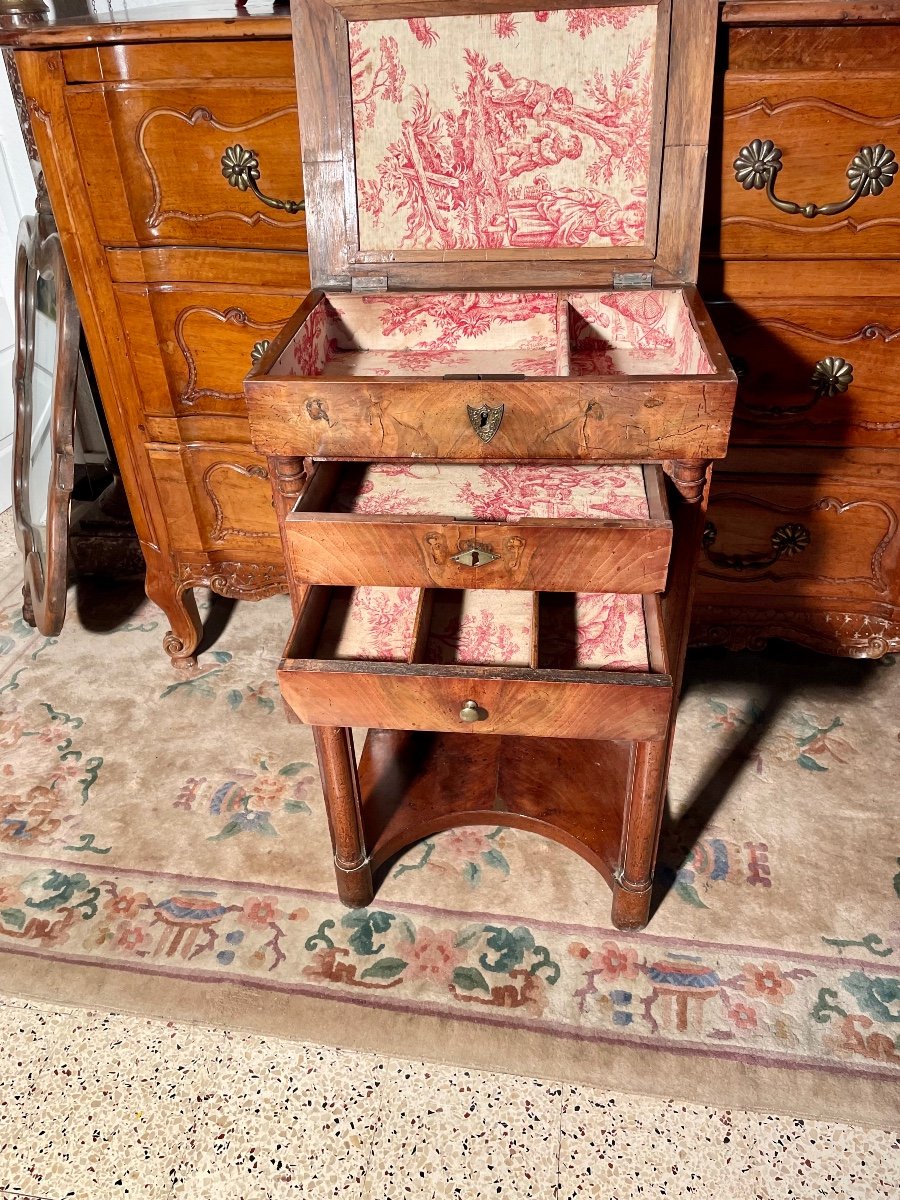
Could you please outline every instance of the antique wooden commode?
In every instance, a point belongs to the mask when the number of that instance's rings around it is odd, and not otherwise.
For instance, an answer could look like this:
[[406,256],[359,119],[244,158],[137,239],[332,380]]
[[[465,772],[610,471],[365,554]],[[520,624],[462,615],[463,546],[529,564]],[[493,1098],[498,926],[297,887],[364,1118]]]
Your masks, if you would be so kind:
[[[341,897],[362,906],[373,897],[373,871],[409,842],[454,825],[487,822],[534,830],[569,845],[595,866],[613,888],[613,922],[626,929],[646,924],[676,704],[711,463],[726,453],[736,380],[695,289],[713,61],[716,0],[522,7],[513,14],[480,0],[452,4],[302,0],[293,13],[313,290],[245,382],[254,445],[268,456],[296,617],[278,678],[290,709],[315,729]],[[350,727],[370,730],[357,768]]]

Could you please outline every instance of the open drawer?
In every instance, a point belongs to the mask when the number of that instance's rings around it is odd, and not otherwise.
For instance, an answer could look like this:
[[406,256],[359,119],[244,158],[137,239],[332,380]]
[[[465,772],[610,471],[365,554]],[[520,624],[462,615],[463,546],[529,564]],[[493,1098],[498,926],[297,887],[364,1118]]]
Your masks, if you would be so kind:
[[468,462],[517,459],[635,461],[670,458],[709,459],[725,455],[736,378],[694,288],[674,287],[623,291],[311,293],[245,382],[255,444],[269,454],[347,458],[448,458]]
[[310,482],[285,523],[290,569],[299,582],[343,586],[369,585],[474,589],[487,588],[557,591],[650,593],[664,591],[672,539],[663,472],[658,465],[553,464],[475,465],[448,463],[348,463],[318,462]]
[[312,588],[308,592],[277,675],[287,704],[303,722],[318,725],[576,738],[653,740],[664,737],[674,697],[657,596],[440,590],[408,588]]

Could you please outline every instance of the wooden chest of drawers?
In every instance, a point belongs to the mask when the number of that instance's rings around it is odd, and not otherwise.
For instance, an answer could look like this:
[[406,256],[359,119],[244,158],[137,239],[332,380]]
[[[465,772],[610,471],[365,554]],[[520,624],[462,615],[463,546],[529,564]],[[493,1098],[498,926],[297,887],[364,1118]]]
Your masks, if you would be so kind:
[[[148,588],[173,625],[165,644],[176,662],[190,665],[200,632],[190,588],[208,583],[229,596],[256,598],[285,588],[282,554],[263,460],[251,447],[241,384],[255,346],[272,338],[309,289],[304,212],[288,210],[303,200],[289,19],[256,0],[244,11],[214,0],[189,0],[174,13],[160,8],[146,15],[164,20],[65,20],[2,32],[13,53],[73,279],[113,440],[148,567]],[[846,169],[862,145],[900,149],[900,17],[893,2],[747,0],[724,5],[709,163],[701,289],[742,378],[729,456],[713,483],[710,533],[701,561],[693,637],[739,647],[780,635],[834,653],[875,656],[900,645],[900,585],[895,562],[900,482],[897,352],[900,345],[900,262],[897,255],[899,184],[862,199],[844,214],[811,219],[778,211],[760,190],[742,188],[732,165],[744,145],[769,138],[783,153],[775,194],[801,203],[833,203],[850,195]],[[228,183],[221,161],[235,145],[254,154],[261,194]],[[812,385],[818,363],[843,358],[853,371],[833,388]],[[231,178],[241,181],[241,155],[230,155]],[[796,524],[799,544],[780,531]]]
[[[720,128],[709,166],[701,283],[715,322],[740,377],[731,451],[714,484],[695,609],[694,639],[741,648],[782,636],[826,652],[875,657],[900,647],[900,441],[900,257],[900,187],[894,183],[900,140],[900,11],[894,3],[808,3],[804,0],[737,0],[724,4],[715,123]],[[812,216],[776,207],[759,175],[752,178],[759,143],[763,155],[780,162],[772,192],[778,201],[812,212],[810,206],[844,208]],[[847,206],[861,177],[859,156],[874,183]]]

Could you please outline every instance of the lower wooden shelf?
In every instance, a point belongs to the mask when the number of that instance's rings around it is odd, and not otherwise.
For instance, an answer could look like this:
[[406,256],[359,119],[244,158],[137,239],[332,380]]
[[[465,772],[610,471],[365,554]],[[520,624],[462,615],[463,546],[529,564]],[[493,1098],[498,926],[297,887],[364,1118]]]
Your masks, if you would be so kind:
[[569,847],[595,867],[611,886],[619,855],[625,799],[633,753],[632,743],[510,736],[370,730],[361,756],[359,776],[364,834],[372,869],[377,870],[409,844],[455,826],[477,824],[504,825],[535,832]]

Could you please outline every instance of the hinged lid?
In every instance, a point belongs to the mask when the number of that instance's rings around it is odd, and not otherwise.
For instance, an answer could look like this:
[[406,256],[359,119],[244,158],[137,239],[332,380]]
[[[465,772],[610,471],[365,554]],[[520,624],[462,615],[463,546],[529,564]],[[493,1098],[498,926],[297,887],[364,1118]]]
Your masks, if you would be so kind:
[[599,5],[570,0],[557,5],[520,0],[512,13],[486,0],[303,0],[293,11],[312,280],[318,286],[347,287],[371,278],[388,287],[554,286],[608,284],[616,277],[652,275],[656,284],[696,280],[712,77],[717,0],[609,0]]

